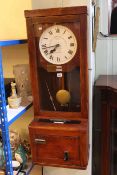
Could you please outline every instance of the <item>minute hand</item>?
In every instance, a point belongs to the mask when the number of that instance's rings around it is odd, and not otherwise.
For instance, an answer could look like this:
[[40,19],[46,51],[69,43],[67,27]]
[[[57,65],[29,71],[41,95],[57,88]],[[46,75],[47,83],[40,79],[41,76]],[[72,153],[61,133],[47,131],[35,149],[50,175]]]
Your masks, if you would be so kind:
[[55,47],[55,48],[59,46],[59,44],[55,44],[57,45],[47,46],[49,47],[43,46],[42,49],[44,49],[54,47]]

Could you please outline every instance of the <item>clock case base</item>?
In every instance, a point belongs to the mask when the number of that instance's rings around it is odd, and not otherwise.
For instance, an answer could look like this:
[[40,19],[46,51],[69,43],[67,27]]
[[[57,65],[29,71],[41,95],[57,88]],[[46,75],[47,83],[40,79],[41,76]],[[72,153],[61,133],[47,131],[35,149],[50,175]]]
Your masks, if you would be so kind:
[[37,164],[45,166],[51,166],[60,167],[71,168],[82,169],[86,169],[88,160],[88,146],[87,148],[88,142],[88,124],[87,120],[80,120],[76,122],[70,121],[63,123],[61,121],[47,120],[39,120],[35,119],[37,120],[32,121],[30,125],[29,126],[29,130],[32,152],[32,159],[35,164]]

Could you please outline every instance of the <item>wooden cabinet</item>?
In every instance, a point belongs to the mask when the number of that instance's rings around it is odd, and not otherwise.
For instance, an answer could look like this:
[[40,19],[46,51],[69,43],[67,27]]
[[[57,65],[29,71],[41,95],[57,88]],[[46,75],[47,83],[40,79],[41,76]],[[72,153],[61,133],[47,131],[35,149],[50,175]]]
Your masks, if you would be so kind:
[[[101,75],[97,80],[95,85],[97,93],[96,91],[95,101],[99,102],[95,104],[95,109],[94,111],[96,112],[98,110],[97,114],[95,113],[94,112],[94,133],[95,133],[94,141],[93,158],[94,156],[93,167],[94,171],[93,174],[97,175],[116,175],[117,173],[117,163],[116,152],[117,146],[116,142],[117,138],[117,132],[116,134],[117,128],[117,76],[115,75]],[[101,143],[97,146],[96,147],[96,143]]]

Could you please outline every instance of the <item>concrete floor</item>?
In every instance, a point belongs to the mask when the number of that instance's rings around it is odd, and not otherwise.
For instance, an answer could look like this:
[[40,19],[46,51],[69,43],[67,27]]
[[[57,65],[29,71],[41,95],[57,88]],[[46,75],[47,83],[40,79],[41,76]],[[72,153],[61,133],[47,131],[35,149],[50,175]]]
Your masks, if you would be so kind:
[[40,166],[36,165],[35,165],[32,170],[31,169],[30,175],[42,175],[42,170]]

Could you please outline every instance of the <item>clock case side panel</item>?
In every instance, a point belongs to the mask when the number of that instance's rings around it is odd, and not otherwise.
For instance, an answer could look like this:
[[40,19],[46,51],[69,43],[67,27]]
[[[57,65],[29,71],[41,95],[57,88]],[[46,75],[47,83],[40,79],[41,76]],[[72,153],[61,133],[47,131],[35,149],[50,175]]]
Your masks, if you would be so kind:
[[[81,95],[81,112],[77,113],[78,112],[74,112],[74,114],[68,113],[67,114],[69,120],[70,118],[74,120],[81,118],[88,118],[88,75],[87,56],[87,18],[87,14],[83,12],[83,14],[74,15],[75,17],[75,21],[81,22],[80,23],[80,40],[83,42],[80,42],[80,76],[81,86],[80,88],[82,92]],[[49,112],[40,112],[39,98],[37,94],[39,94],[39,90],[37,81],[39,77],[38,76],[37,69],[36,52],[35,39],[33,38],[34,37],[33,24],[37,22],[39,19],[38,20],[38,15],[33,17],[33,12],[32,14],[32,17],[30,18],[27,17],[27,22],[28,20],[31,25],[29,28],[33,27],[31,28],[33,29],[28,29],[29,31],[31,30],[31,33],[28,35],[29,39],[29,50],[31,56],[30,57],[30,62],[32,66],[31,67],[32,71],[31,72],[32,82],[36,81],[35,82],[33,86],[33,89],[35,89],[33,95],[34,93],[34,106],[36,106],[34,109],[35,113],[35,117],[37,114],[37,116],[41,115],[46,118],[46,114]],[[53,119],[55,115],[56,116],[60,115],[60,112],[56,112],[52,113],[50,112],[49,116],[50,115]],[[60,117],[64,118],[65,114],[65,112],[64,111]],[[55,16],[54,15],[50,17],[55,20]],[[45,21],[47,19],[46,23],[47,21],[48,23],[48,17],[44,18]],[[62,19],[60,19],[58,15],[57,17],[58,21],[57,22]],[[33,52],[32,54],[32,50],[35,51],[35,55]],[[40,17],[42,23],[43,20],[43,16],[42,19]],[[31,61],[33,56],[34,62],[32,61]],[[68,19],[67,19],[68,21],[70,20]],[[33,55],[33,53],[34,54],[34,58]],[[33,36],[32,38],[31,35]],[[34,74],[35,71],[35,76]],[[44,115],[45,113],[45,117]],[[49,118],[48,116],[47,118]],[[33,18],[33,21],[32,19]]]
[[87,14],[82,14],[84,15],[80,16],[80,38],[81,36],[80,40],[82,40],[80,48],[80,66],[81,70],[80,74],[81,84],[81,91],[82,89],[81,98],[81,112],[82,118],[88,118],[88,113],[89,103],[88,98],[89,100],[88,85],[88,64],[87,47]]
[[37,65],[36,54],[36,49],[34,37],[33,25],[32,20],[31,18],[26,18],[27,31],[28,39],[28,43],[29,59],[30,70],[31,82],[32,89],[33,99],[34,111],[34,115],[39,115],[40,103],[39,105],[40,98],[39,100],[39,95],[36,94],[39,94],[38,81]]

